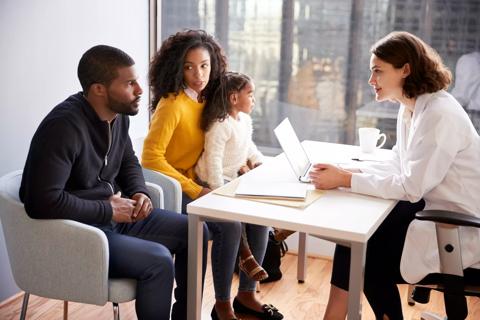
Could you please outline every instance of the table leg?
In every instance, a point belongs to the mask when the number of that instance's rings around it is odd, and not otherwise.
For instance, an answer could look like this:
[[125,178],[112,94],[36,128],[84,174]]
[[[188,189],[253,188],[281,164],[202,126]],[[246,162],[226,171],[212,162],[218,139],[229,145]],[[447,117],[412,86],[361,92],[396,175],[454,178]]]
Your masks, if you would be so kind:
[[201,299],[202,293],[202,273],[203,231],[202,221],[199,216],[191,214],[188,217],[188,280],[187,287],[188,285],[187,302],[188,307],[187,314],[187,320],[197,320],[201,319],[201,313],[202,303]]
[[348,319],[351,320],[357,319],[361,319],[362,305],[361,306],[362,297],[365,266],[366,247],[366,243],[351,243],[351,257],[350,268],[349,287],[348,310]]
[[307,234],[303,232],[299,232],[298,245],[298,252],[297,273],[297,277],[298,283],[304,283],[306,275],[307,255]]

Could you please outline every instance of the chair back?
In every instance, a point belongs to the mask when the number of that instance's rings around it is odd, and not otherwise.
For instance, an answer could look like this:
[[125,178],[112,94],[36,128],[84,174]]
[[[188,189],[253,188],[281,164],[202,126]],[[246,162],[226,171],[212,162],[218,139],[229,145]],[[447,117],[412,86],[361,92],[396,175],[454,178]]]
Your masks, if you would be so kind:
[[[174,212],[181,213],[182,197],[182,192],[180,184],[177,180],[170,177],[157,171],[151,170],[143,167],[143,174],[146,182],[149,182],[157,185],[161,187],[163,195],[163,202],[161,206],[153,206],[160,208],[170,211]],[[132,139],[132,146],[140,163],[144,141],[145,137],[142,136]]]
[[143,168],[143,173],[145,181],[153,183],[161,187],[163,192],[164,200],[164,209],[167,210],[179,213],[181,213],[182,197],[182,192],[180,184],[177,180],[159,172],[145,168]]
[[[0,178],[0,194],[4,194],[5,196],[10,198],[20,203],[21,204],[19,197],[19,190],[21,182],[22,176],[22,170],[18,170],[10,173]],[[23,208],[23,203],[22,206]]]
[[9,258],[13,276],[18,286],[22,289],[28,288],[24,275],[30,273],[31,265],[27,264],[26,258],[33,254],[29,251],[28,240],[29,236],[32,232],[28,227],[30,220],[24,209],[24,207],[19,198],[19,190],[22,177],[22,171],[18,170],[10,173],[0,178],[0,217],[5,239],[6,246]]
[[[465,296],[480,296],[480,270],[471,268],[464,269],[461,251],[462,245],[460,227],[465,228],[480,228],[480,219],[475,216],[468,215],[461,213],[451,211],[437,210],[425,210],[416,213],[416,219],[426,221],[431,221],[435,223],[440,263],[440,267],[441,273],[429,275],[416,285],[409,299],[409,304],[413,306],[414,302],[427,303],[429,300],[429,290],[432,289],[442,291],[444,295],[445,308],[448,319],[463,319],[467,318],[468,314],[467,304]],[[442,319],[444,318],[430,313],[425,313],[420,317],[427,319]]]

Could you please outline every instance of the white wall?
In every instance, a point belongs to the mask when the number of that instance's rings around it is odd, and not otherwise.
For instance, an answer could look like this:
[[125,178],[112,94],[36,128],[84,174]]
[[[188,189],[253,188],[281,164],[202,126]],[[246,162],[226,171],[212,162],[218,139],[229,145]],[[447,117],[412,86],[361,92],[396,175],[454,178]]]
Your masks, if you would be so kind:
[[[328,241],[311,236],[307,236],[307,254],[317,257],[328,258],[332,258],[334,253],[335,245],[333,242]],[[287,238],[286,242],[291,253],[298,253],[298,231]]]
[[[0,151],[0,176],[10,171],[23,168],[31,137],[42,118],[56,105],[68,96],[81,90],[76,74],[77,63],[84,51],[97,44],[106,44],[120,48],[129,54],[136,62],[136,67],[144,93],[141,112],[131,119],[130,137],[135,138],[146,134],[148,126],[147,96],[148,88],[146,79],[148,70],[148,0],[0,0]],[[3,233],[0,227],[0,302],[18,291],[12,279],[4,244]]]

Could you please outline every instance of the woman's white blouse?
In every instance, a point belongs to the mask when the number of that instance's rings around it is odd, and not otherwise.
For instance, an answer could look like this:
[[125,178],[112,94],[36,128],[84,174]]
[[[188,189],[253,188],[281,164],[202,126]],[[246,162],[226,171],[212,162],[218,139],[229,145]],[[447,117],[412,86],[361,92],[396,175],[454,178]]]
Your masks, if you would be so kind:
[[[442,90],[435,93],[422,95],[417,98],[408,135],[404,115],[405,106],[401,105],[397,119],[397,142],[393,149],[395,156],[392,160],[385,163],[373,164],[362,168],[362,173],[356,173],[352,175],[351,190],[355,192],[384,198],[416,202],[423,198],[426,203],[425,209],[438,209],[454,211],[480,217],[480,138],[463,108],[448,92]],[[414,220],[409,226],[401,262],[401,269],[404,279],[409,282],[417,282],[430,273],[440,272],[434,222]],[[480,233],[478,229],[461,227],[462,257],[464,269],[480,263]]]

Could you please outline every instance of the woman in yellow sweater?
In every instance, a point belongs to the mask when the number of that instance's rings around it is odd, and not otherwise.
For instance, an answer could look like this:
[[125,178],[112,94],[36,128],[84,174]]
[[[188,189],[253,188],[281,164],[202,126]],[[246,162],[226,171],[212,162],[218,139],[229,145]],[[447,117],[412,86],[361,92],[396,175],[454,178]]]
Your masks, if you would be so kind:
[[[214,38],[201,30],[189,30],[177,33],[165,40],[151,63],[149,78],[153,96],[151,108],[154,112],[149,131],[144,143],[142,158],[142,165],[147,168],[158,171],[177,179],[180,183],[183,191],[182,212],[186,213],[185,207],[187,203],[211,191],[197,183],[194,168],[203,150],[204,142],[204,133],[200,127],[200,119],[206,103],[212,95],[227,67],[226,59],[221,48]],[[207,222],[213,242],[212,249],[212,268],[216,302],[211,314],[213,319],[236,319],[232,306],[230,296],[231,282],[241,234],[241,222]],[[241,274],[239,289],[233,305],[237,312],[253,314],[265,319],[282,319],[283,317],[273,306],[260,303],[256,298],[255,291],[256,282]],[[268,235],[267,228],[259,226],[253,237],[249,237],[250,245],[257,261],[261,262],[265,253]]]

